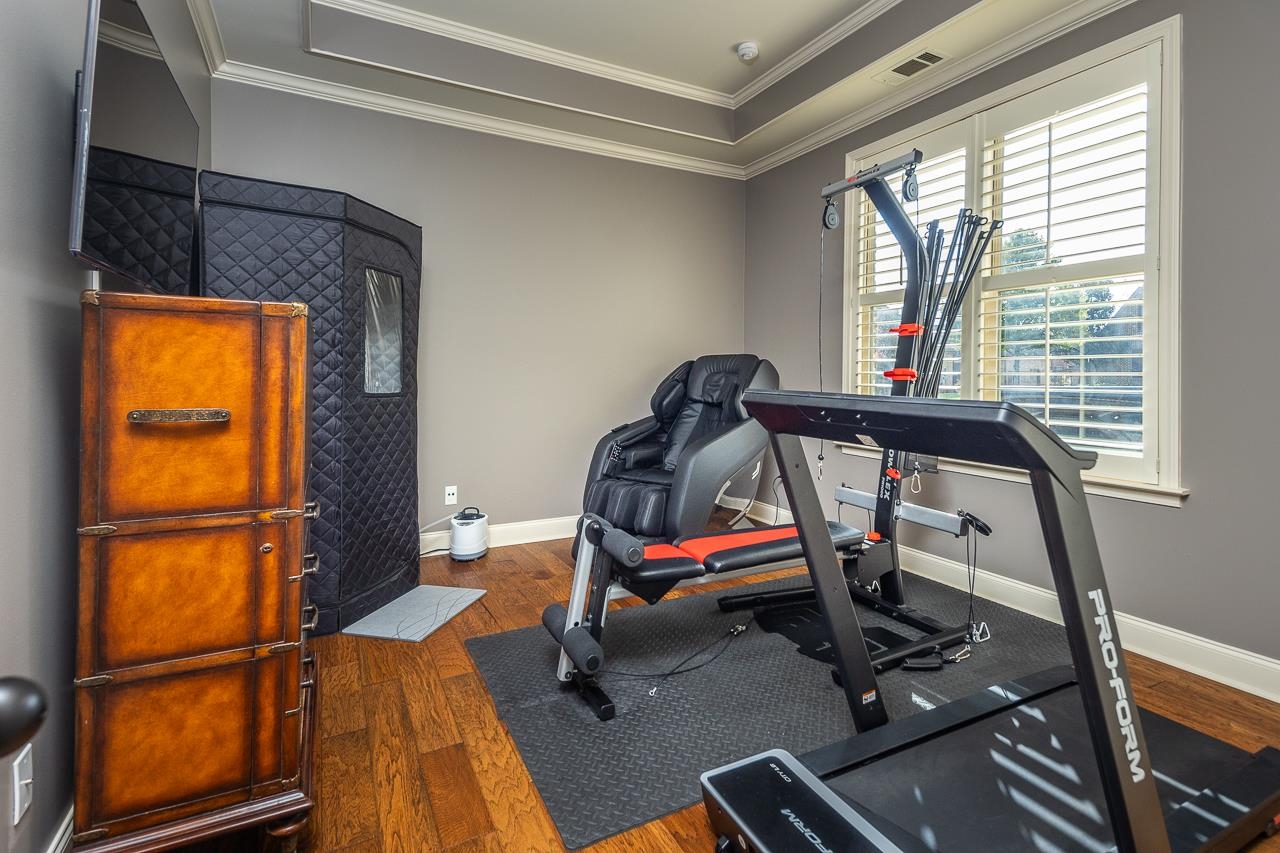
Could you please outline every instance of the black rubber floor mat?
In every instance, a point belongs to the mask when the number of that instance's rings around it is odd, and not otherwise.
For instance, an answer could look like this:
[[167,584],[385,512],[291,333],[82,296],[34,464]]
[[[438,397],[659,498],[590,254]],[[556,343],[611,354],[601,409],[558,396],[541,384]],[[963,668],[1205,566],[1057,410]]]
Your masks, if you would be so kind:
[[[700,801],[699,773],[774,746],[801,754],[854,733],[844,694],[831,680],[830,666],[803,656],[789,639],[754,627],[731,640],[722,639],[751,614],[720,612],[714,592],[611,613],[605,634],[606,665],[599,681],[617,705],[618,717],[601,723],[571,688],[563,688],[554,676],[558,647],[541,626],[470,639],[466,644],[568,849],[578,848]],[[1061,627],[988,601],[978,600],[977,617],[991,625],[994,639],[975,647],[971,658],[936,672],[888,672],[879,681],[891,718],[900,718],[998,682],[1070,661]],[[965,621],[967,594],[934,582],[908,575],[905,588],[911,605],[951,625]],[[661,677],[698,649],[708,650],[684,665],[715,659],[699,669],[665,679]],[[890,619],[859,608],[862,624],[892,630],[901,628]],[[755,585],[760,590],[798,586],[797,579]]]
[[[780,606],[765,610],[757,614],[756,624],[765,631],[783,635],[796,645],[798,652],[817,661],[834,665],[835,655],[830,632],[817,605],[804,604]],[[870,654],[874,655],[887,650],[901,646],[923,635],[907,626],[895,626],[894,630],[877,626],[867,626],[863,628],[864,640]]]

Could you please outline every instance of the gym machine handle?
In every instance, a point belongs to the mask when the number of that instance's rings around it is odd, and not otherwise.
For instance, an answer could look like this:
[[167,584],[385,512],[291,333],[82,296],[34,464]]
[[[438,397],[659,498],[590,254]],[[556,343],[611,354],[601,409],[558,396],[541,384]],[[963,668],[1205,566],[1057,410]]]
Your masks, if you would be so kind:
[[631,534],[617,528],[603,518],[593,514],[588,514],[583,516],[584,534],[589,542],[603,549],[606,553],[625,567],[632,568],[640,565],[644,558],[644,545]]

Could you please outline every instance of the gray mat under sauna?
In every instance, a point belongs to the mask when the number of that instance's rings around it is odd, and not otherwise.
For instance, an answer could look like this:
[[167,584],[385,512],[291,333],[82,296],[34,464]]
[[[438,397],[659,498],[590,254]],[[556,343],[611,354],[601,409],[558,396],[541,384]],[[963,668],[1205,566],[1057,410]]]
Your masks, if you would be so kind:
[[484,595],[486,590],[425,585],[420,585],[344,629],[344,634],[419,642]]
[[[713,592],[610,613],[605,634],[606,671],[598,679],[618,706],[616,719],[600,723],[572,689],[563,689],[554,676],[558,647],[541,626],[466,640],[466,644],[567,847],[575,849],[700,801],[699,773],[774,746],[801,754],[854,733],[844,695],[831,681],[830,667],[799,654],[790,639],[752,626],[709,666],[668,679],[623,677],[620,673],[667,672],[695,650],[714,642],[750,614],[720,612]],[[995,637],[974,649],[972,658],[938,672],[891,671],[880,682],[891,719],[897,719],[995,683],[1070,661],[1061,627],[995,603],[978,600],[977,618],[988,622]],[[920,577],[906,576],[906,593],[913,606],[951,625],[964,622],[967,594]],[[897,626],[893,621],[859,607],[863,625]],[[798,578],[744,587],[760,590],[798,586]]]

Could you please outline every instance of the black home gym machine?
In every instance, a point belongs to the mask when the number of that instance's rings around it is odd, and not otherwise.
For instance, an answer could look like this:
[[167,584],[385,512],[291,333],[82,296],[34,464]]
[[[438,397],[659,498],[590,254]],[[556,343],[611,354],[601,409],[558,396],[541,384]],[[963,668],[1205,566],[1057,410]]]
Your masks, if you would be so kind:
[[[1280,750],[1268,747],[1251,754],[1136,706],[1081,478],[1097,454],[1075,450],[1021,408],[1005,403],[786,392],[750,392],[745,408],[769,430],[811,573],[833,636],[857,734],[797,759],[783,750],[772,750],[703,774],[702,785],[709,817],[719,837],[717,851],[913,851],[1074,850],[1154,853],[1239,850],[1261,835],[1280,831]],[[1010,681],[890,724],[866,647],[859,641],[857,613],[839,570],[799,436],[859,443],[1028,470],[1073,663]]]
[[[900,323],[888,331],[898,336],[893,367],[883,373],[891,381],[890,396],[937,397],[943,374],[948,341],[985,252],[1002,222],[989,220],[968,209],[960,209],[949,241],[938,220],[928,222],[923,239],[887,180],[902,173],[901,195],[905,201],[916,201],[919,191],[916,171],[924,155],[915,148],[903,156],[870,167],[821,189],[824,231],[840,227],[836,198],[859,188],[868,196],[902,250],[904,290]],[[991,527],[966,510],[949,513],[903,501],[901,488],[904,476],[917,480],[922,473],[937,472],[936,460],[884,447],[877,490],[872,494],[843,485],[835,490],[836,502],[874,513],[861,558],[845,568],[856,568],[857,574],[845,573],[853,600],[931,637],[936,654],[910,660],[913,668],[942,668],[942,651],[967,640],[978,643],[990,637],[986,625],[945,626],[907,606],[898,554],[897,521],[904,521],[962,537],[975,533],[989,536]],[[817,621],[817,600],[812,587],[799,589],[725,596],[718,603],[725,612],[754,608],[762,625],[789,625],[802,619]],[[872,655],[877,672],[900,664],[907,655]],[[901,638],[890,637],[878,651],[902,645]],[[916,642],[905,649],[917,656],[922,650]]]

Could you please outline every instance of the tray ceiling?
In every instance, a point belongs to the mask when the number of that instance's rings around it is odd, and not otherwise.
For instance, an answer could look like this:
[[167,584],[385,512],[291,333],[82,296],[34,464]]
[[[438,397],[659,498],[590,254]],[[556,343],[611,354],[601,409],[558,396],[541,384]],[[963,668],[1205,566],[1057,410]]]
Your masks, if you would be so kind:
[[[774,0],[652,0],[643,4],[625,0],[347,0],[188,0],[212,76],[531,141],[728,177],[750,177],[1125,4],[1128,0],[800,0],[782,5]],[[947,59],[895,87],[874,78],[924,48]],[[758,41],[762,55],[749,66],[738,61],[733,46],[746,39]]]

